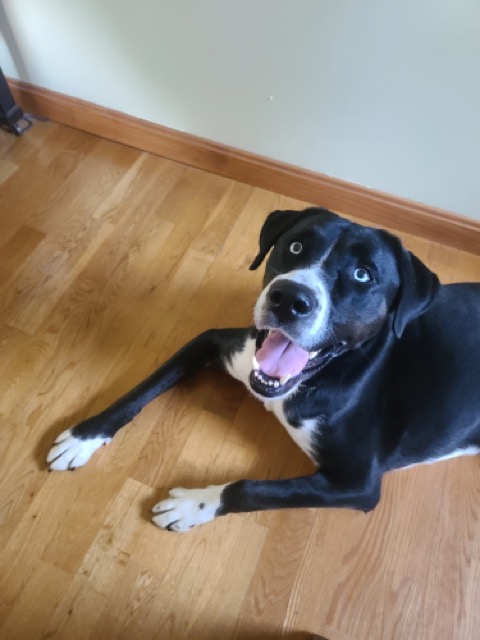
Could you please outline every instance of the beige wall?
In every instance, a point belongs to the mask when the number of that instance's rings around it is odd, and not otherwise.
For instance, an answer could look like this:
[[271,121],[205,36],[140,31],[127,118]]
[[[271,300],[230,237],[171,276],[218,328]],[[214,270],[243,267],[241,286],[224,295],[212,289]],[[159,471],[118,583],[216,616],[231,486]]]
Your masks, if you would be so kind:
[[5,41],[0,43],[0,62],[6,74],[174,128],[326,174],[480,219],[480,4],[479,0],[218,0],[3,0]]

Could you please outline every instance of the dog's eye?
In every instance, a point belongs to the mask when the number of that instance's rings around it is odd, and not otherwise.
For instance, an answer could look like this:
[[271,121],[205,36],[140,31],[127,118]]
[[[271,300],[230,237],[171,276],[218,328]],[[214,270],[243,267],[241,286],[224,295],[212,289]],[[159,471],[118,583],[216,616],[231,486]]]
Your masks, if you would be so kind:
[[366,283],[371,281],[372,277],[370,273],[367,269],[363,268],[356,268],[353,275],[355,280],[362,283]]
[[303,248],[302,244],[297,241],[295,241],[290,244],[289,249],[292,254],[296,255],[300,254]]

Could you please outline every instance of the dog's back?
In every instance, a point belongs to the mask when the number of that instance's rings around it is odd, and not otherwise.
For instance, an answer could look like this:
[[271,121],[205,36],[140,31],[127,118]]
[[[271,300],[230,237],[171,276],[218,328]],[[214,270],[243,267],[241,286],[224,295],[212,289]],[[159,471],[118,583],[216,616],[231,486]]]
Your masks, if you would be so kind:
[[389,424],[389,435],[396,452],[391,461],[391,468],[401,467],[406,459],[411,464],[413,451],[418,460],[426,459],[430,461],[452,455],[452,442],[455,447],[454,453],[463,450],[473,453],[480,445],[480,283],[457,283],[442,286],[435,300],[426,312],[408,325],[401,339],[395,346],[384,388],[389,396],[392,415]]

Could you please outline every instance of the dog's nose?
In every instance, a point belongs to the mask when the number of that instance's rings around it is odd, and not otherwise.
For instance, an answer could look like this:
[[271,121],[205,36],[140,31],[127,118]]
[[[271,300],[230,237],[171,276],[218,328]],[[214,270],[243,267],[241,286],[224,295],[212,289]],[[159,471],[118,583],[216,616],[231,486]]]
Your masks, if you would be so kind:
[[303,284],[286,279],[275,281],[270,289],[267,296],[270,309],[281,322],[289,322],[306,317],[312,312],[315,307],[315,297],[312,291]]

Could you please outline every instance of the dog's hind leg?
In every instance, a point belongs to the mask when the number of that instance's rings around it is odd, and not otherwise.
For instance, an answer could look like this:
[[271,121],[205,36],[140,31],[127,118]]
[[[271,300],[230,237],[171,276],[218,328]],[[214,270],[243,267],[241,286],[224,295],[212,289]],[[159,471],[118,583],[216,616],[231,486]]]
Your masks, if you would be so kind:
[[47,460],[50,470],[61,470],[74,469],[85,464],[97,448],[109,442],[120,429],[127,424],[152,400],[169,389],[182,380],[195,374],[205,367],[211,365],[227,368],[231,358],[236,353],[241,351],[251,333],[251,329],[212,329],[201,334],[183,347],[153,373],[133,389],[99,414],[89,418],[59,435],[48,455]]

